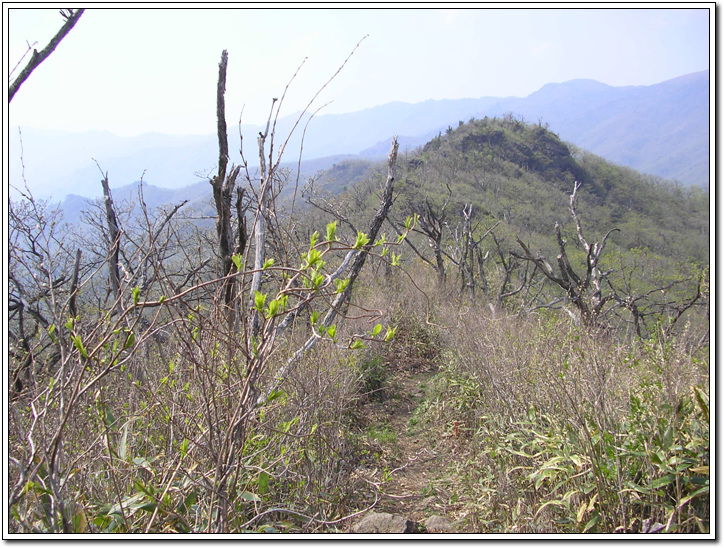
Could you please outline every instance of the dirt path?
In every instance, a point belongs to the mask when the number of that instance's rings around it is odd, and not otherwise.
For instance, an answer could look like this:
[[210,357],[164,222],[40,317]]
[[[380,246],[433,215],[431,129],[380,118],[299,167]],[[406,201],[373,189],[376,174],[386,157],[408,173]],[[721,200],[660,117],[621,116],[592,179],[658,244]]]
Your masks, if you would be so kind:
[[429,425],[421,426],[416,411],[425,400],[428,383],[435,373],[434,367],[412,363],[389,372],[383,388],[378,396],[367,401],[362,411],[362,415],[368,427],[368,434],[372,445],[373,457],[364,473],[366,480],[378,486],[380,500],[373,511],[395,514],[420,523],[433,515],[443,516],[454,522],[459,516],[460,505],[456,503],[449,481],[445,478],[448,458],[450,454],[452,433],[445,432],[443,428],[431,429]]

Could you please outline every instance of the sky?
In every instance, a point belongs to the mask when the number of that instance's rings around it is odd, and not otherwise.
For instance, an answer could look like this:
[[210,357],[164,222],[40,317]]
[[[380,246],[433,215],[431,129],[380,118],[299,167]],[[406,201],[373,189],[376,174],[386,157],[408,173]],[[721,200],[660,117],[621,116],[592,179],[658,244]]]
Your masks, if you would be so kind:
[[[226,115],[230,130],[238,123],[264,124],[274,97],[282,99],[281,116],[303,110],[344,63],[344,67],[314,100],[311,110],[323,107],[318,115],[356,111],[395,101],[414,103],[431,99],[526,96],[548,83],[587,78],[615,86],[649,85],[710,68],[710,4],[644,4],[641,9],[602,3],[602,8],[565,9],[541,3],[530,9],[463,4],[457,10],[405,4],[403,9],[330,9],[292,8],[240,9],[221,4],[222,8],[191,9],[192,4],[163,4],[156,8],[130,9],[135,4],[102,4],[87,10],[56,50],[24,83],[9,106],[9,126],[76,131],[103,130],[130,137],[149,132],[182,135],[213,134],[216,130],[216,87],[221,51],[227,49],[229,57],[226,90]],[[31,44],[40,51],[63,24],[56,4],[4,4],[5,75],[16,65]]]

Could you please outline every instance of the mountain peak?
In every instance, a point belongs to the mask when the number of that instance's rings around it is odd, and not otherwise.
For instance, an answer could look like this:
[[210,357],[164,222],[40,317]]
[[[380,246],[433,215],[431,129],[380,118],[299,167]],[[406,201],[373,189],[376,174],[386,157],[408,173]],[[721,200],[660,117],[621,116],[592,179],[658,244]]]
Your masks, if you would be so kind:
[[546,84],[539,89],[528,96],[527,99],[534,101],[538,101],[543,100],[568,101],[570,97],[599,97],[620,91],[625,88],[611,86],[592,79],[576,79],[558,83],[550,83]]
[[544,85],[539,91],[549,89],[574,88],[583,91],[599,90],[608,89],[615,87],[593,79],[574,79],[558,83],[549,83]]

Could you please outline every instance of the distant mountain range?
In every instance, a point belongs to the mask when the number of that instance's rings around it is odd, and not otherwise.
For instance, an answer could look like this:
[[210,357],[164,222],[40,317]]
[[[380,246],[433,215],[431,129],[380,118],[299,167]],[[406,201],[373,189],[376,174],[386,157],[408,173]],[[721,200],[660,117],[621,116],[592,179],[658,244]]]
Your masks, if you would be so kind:
[[[348,114],[318,115],[309,124],[304,140],[302,173],[310,174],[352,156],[374,159],[386,155],[392,135],[398,134],[401,147],[411,149],[422,145],[440,132],[472,118],[500,116],[511,113],[528,121],[545,124],[563,139],[615,163],[688,185],[709,186],[709,71],[703,71],[653,85],[616,87],[591,80],[575,80],[558,84],[548,84],[527,97],[432,100],[414,104],[395,102]],[[124,186],[141,179],[157,187],[176,189],[206,180],[215,167],[218,153],[215,135],[175,136],[151,133],[131,138],[100,132],[75,133],[24,128],[10,128],[9,171],[11,184],[21,187],[26,183],[36,196],[60,200],[69,194],[92,197],[100,194],[100,169],[108,172],[112,188]],[[261,127],[249,126],[244,129],[245,155],[254,165],[256,136]],[[285,161],[296,168],[301,142],[301,131],[299,127],[286,148]],[[277,124],[278,135],[286,136],[299,114],[282,117]],[[240,163],[238,135],[230,130],[231,161]]]

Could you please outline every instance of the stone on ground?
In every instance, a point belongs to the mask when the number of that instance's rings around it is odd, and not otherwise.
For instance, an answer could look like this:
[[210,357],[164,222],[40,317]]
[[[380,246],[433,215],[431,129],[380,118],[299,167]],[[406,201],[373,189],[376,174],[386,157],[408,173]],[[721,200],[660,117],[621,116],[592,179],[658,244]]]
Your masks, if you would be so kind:
[[425,522],[425,526],[428,533],[451,533],[455,531],[455,528],[452,522],[446,518],[438,515],[433,515],[428,518]]
[[419,532],[418,524],[415,522],[402,517],[386,513],[371,513],[351,529],[353,533],[362,534],[394,534],[415,533]]

